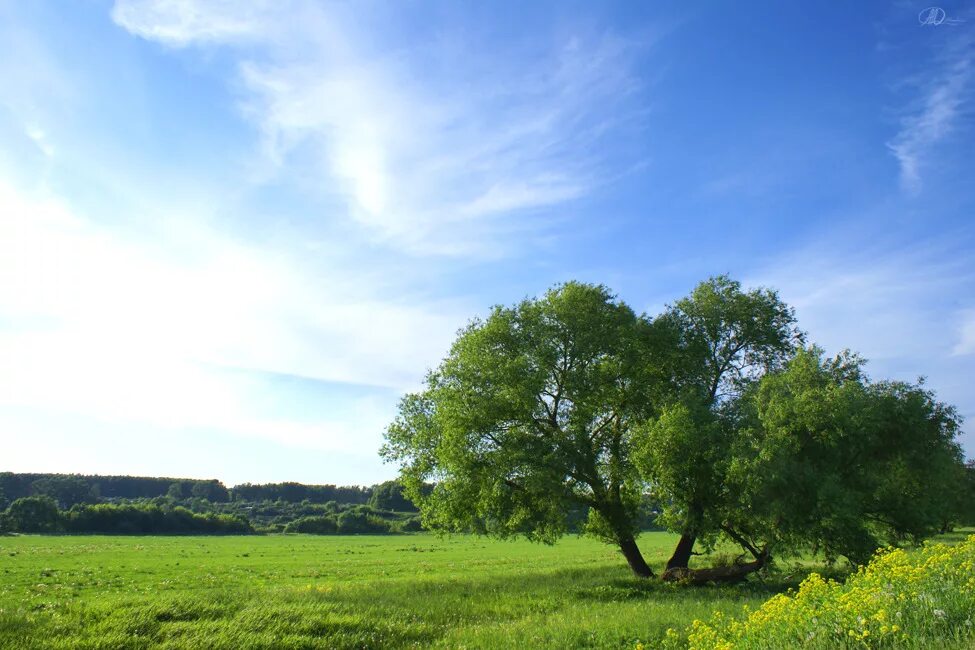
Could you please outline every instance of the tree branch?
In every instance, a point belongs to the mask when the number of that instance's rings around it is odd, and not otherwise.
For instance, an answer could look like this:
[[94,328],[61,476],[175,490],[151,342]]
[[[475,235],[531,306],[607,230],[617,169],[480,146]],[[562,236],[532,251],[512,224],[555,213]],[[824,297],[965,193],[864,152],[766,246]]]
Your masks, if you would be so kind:
[[759,559],[763,556],[767,556],[767,548],[762,551],[758,551],[744,536],[738,533],[728,524],[722,524],[720,527],[722,531],[747,550],[757,559]]

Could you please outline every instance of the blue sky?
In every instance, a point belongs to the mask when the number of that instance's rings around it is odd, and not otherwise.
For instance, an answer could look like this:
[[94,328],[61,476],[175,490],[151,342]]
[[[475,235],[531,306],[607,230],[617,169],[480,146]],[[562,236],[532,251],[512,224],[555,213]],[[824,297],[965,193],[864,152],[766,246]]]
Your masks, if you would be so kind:
[[[654,313],[712,274],[729,273],[749,286],[770,285],[797,309],[801,327],[831,353],[848,346],[867,356],[872,377],[926,378],[930,387],[975,422],[975,130],[975,4],[946,3],[940,25],[918,20],[927,3],[568,3],[525,3],[127,0],[66,3],[0,1],[0,427],[4,440],[3,470],[217,477],[229,483],[292,480],[317,483],[373,483],[396,475],[375,454],[400,394],[416,387],[469,318],[569,279],[606,283],[635,308]],[[969,423],[961,442],[975,457],[975,431]]]

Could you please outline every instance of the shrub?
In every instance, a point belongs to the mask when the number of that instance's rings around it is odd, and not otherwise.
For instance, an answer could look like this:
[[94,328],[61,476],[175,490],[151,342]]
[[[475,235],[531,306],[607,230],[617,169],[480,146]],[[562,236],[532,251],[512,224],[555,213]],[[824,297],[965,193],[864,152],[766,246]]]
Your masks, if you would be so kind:
[[416,505],[404,495],[402,483],[398,479],[381,483],[372,487],[372,493],[368,502],[369,505],[378,510],[383,510],[403,512],[417,512]]
[[338,532],[342,534],[383,534],[391,532],[389,523],[378,517],[366,513],[361,510],[350,510],[340,514],[338,518]]
[[25,533],[46,533],[57,532],[61,527],[61,517],[55,501],[50,496],[33,496],[16,499],[10,506],[7,512],[7,519],[12,530]]
[[101,504],[76,506],[66,513],[64,518],[66,530],[73,533],[140,534],[178,533],[187,534],[238,534],[254,532],[247,519],[232,515],[198,514],[182,507],[164,508],[157,505]]
[[398,532],[420,532],[424,530],[420,517],[412,517],[402,522],[398,525]]
[[319,517],[303,517],[291,522],[285,527],[284,532],[289,533],[320,534],[334,534],[338,532],[338,526],[335,518],[328,516],[323,516]]

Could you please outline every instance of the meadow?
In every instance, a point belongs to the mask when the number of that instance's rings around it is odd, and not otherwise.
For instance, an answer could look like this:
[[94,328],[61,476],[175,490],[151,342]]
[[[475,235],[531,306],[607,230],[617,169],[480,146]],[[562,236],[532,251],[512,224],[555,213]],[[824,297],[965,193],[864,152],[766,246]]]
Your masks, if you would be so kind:
[[[440,538],[431,534],[392,536],[318,536],[298,535],[185,537],[33,536],[0,537],[0,648],[385,648],[418,647],[481,648],[630,648],[683,647],[695,621],[717,621],[742,616],[743,606],[758,611],[770,598],[799,586],[811,571],[841,579],[844,574],[810,562],[780,565],[770,576],[734,586],[690,587],[634,578],[615,549],[588,538],[566,537],[554,546],[463,536]],[[656,570],[661,567],[676,541],[672,534],[657,532],[643,534],[640,545]],[[939,634],[941,648],[975,648],[966,628],[950,634]],[[961,543],[969,531],[941,537],[950,544]],[[702,647],[726,647],[710,641]],[[923,558],[927,550],[909,552]]]
[[[592,539],[567,537],[554,546],[462,536],[442,538],[429,534],[394,536],[314,536],[180,537],[32,536],[0,537],[0,648],[343,648],[448,647],[455,648],[572,647],[635,648],[639,642],[652,647],[672,628],[683,629],[695,619],[708,619],[715,610],[738,614],[745,603],[755,608],[772,595],[801,582],[804,572],[732,587],[688,588],[633,578],[618,551]],[[647,532],[639,540],[649,562],[659,569],[674,546],[674,535]]]

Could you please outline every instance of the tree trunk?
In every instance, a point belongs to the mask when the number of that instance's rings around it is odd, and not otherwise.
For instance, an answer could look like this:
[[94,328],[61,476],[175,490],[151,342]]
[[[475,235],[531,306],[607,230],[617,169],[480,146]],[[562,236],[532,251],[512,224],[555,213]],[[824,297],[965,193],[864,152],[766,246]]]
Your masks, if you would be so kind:
[[711,583],[736,583],[742,581],[750,574],[764,567],[768,560],[767,552],[762,552],[754,561],[743,563],[737,563],[730,566],[691,570],[685,567],[677,567],[666,570],[660,578],[665,581],[676,582],[683,582],[696,585]]
[[654,577],[654,573],[646,562],[632,536],[627,536],[620,539],[619,543],[621,551],[626,559],[632,571],[637,577],[646,578]]
[[671,557],[667,562],[666,569],[668,571],[672,569],[687,569],[693,551],[693,547],[697,537],[688,533],[683,533]]

